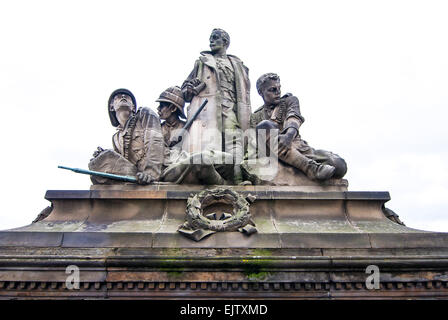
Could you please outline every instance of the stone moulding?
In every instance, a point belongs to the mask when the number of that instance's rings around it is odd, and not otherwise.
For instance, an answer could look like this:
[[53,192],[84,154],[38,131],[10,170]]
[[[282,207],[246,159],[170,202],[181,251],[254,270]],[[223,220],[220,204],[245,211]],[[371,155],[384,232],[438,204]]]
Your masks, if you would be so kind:
[[[432,251],[428,257],[422,257],[417,250],[398,251],[384,250],[377,257],[368,251],[347,252],[343,250],[323,252],[321,256],[310,256],[304,254],[318,254],[317,251],[302,252],[295,250],[273,250],[270,257],[267,251],[249,250],[240,250],[239,256],[208,256],[213,252],[191,251],[178,251],[176,255],[162,256],[170,250],[148,251],[130,255],[135,249],[122,250],[102,249],[95,250],[35,249],[35,254],[32,258],[25,249],[10,248],[8,257],[3,250],[0,260],[0,298],[24,297],[35,298],[152,298],[174,299],[191,298],[258,298],[262,299],[295,298],[353,299],[402,298],[448,298],[448,255],[441,253],[445,250]],[[374,263],[382,270],[379,289],[367,289],[365,267]],[[80,270],[80,289],[67,289],[65,269],[68,264],[76,264]],[[236,253],[230,250],[215,251],[215,255]],[[294,252],[300,255],[291,256]]]
[[[47,191],[46,198],[52,203],[41,220],[24,227],[0,232],[0,297],[5,299],[16,298],[108,298],[189,299],[194,298],[313,299],[448,298],[448,234],[412,229],[389,220],[382,209],[390,197],[389,192],[311,191],[306,188],[280,187],[236,187],[232,188],[244,197],[254,195],[257,199],[250,207],[250,214],[259,231],[248,237],[239,232],[227,231],[219,232],[198,242],[186,238],[176,231],[184,221],[188,198],[192,192],[201,192],[204,188],[161,186],[150,188],[134,188],[125,186],[76,191]],[[65,287],[66,267],[74,264],[80,269],[80,290],[70,290]],[[370,265],[377,265],[381,273],[379,290],[368,290],[366,284],[366,268]]]
[[176,301],[183,298],[187,299],[237,298],[244,299],[248,297],[262,299],[372,299],[397,299],[422,297],[431,298],[446,298],[448,294],[448,287],[445,283],[438,281],[429,282],[414,282],[410,283],[390,282],[380,284],[380,290],[368,290],[363,282],[331,283],[294,282],[290,283],[280,282],[249,283],[241,282],[116,282],[112,283],[94,282],[82,282],[79,290],[70,290],[66,288],[65,283],[55,282],[0,282],[0,299],[16,297],[55,299],[68,298],[93,298],[108,299],[115,298],[120,299],[125,298],[168,299],[176,297]]

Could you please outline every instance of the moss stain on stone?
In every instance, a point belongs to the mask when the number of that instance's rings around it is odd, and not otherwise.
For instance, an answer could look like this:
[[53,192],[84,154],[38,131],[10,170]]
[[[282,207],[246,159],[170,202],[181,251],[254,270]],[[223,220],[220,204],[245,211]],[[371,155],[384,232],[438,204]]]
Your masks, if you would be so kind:
[[[273,273],[265,270],[271,265],[272,265],[273,261],[269,259],[242,259],[241,261],[243,264],[244,271],[243,272],[249,281],[262,281],[267,279],[271,277]],[[270,250],[264,249],[257,249],[252,252],[258,256],[270,256],[271,254]]]
[[272,256],[272,251],[268,249],[254,249],[252,252],[254,256]]
[[250,272],[249,270],[244,272],[246,277],[251,281],[261,281],[266,280],[272,276],[272,274],[273,273],[264,271],[256,272]]

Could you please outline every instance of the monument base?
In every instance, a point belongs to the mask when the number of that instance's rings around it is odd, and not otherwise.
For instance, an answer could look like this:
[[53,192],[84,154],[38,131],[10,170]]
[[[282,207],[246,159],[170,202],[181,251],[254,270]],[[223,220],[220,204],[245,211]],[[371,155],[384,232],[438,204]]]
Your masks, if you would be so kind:
[[[199,298],[284,299],[313,298],[336,299],[421,298],[448,298],[448,234],[411,229],[391,221],[384,214],[384,203],[390,199],[389,192],[362,192],[344,191],[344,186],[327,186],[319,191],[305,187],[233,186],[229,188],[245,195],[252,194],[257,197],[249,209],[258,232],[248,236],[239,232],[217,232],[197,242],[183,236],[177,230],[185,220],[185,212],[188,196],[206,187],[164,185],[143,187],[126,185],[122,186],[96,186],[84,191],[48,191],[45,198],[52,202],[51,212],[45,219],[24,227],[0,232],[0,298],[161,298],[166,299]],[[73,265],[79,268],[79,289],[68,289],[66,268]],[[370,272],[365,273],[368,266],[376,266],[379,273],[378,287],[369,280]]]

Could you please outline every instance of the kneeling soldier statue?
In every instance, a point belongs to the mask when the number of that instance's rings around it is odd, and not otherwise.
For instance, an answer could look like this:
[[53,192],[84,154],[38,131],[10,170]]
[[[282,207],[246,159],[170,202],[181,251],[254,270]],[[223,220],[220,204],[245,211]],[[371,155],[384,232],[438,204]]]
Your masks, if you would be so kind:
[[[100,147],[94,153],[89,165],[90,170],[128,176],[134,176],[139,184],[149,184],[160,179],[163,161],[164,143],[159,118],[153,111],[147,108],[137,108],[136,100],[133,94],[127,89],[117,89],[110,96],[108,103],[108,111],[112,126],[117,127],[117,131],[113,137],[113,150],[108,149],[106,150]],[[115,180],[111,180],[103,177],[91,176],[91,179],[94,184],[115,184],[120,183]]]
[[[345,175],[347,168],[345,161],[337,155],[325,150],[317,150],[310,147],[306,141],[302,140],[299,133],[299,129],[304,120],[300,112],[299,102],[298,98],[289,93],[281,97],[280,77],[273,73],[268,73],[261,76],[257,81],[256,85],[258,92],[262,97],[264,101],[264,105],[255,111],[251,116],[250,123],[252,128],[270,130],[277,129],[279,133],[278,136],[278,159],[294,167],[299,169],[309,178],[313,180],[326,180],[332,178],[341,178]],[[266,143],[268,149],[270,145],[269,133],[265,142],[258,141],[258,145]]]

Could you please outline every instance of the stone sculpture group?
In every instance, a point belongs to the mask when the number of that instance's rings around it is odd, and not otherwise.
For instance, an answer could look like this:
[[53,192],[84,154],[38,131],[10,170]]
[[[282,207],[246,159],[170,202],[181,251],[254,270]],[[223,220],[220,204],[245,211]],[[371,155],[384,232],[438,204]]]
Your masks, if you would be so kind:
[[[333,179],[341,179],[347,171],[346,162],[333,152],[311,148],[298,132],[305,119],[301,114],[298,98],[289,93],[282,95],[279,75],[272,73],[263,74],[256,82],[257,90],[265,104],[251,113],[249,70],[238,57],[226,53],[230,43],[229,34],[221,29],[213,29],[210,38],[210,51],[203,51],[183,85],[170,87],[161,93],[158,99],[157,114],[149,108],[139,108],[132,92],[126,89],[117,89],[110,95],[107,106],[111,124],[118,129],[113,138],[113,150],[98,147],[89,164],[89,170],[136,177],[138,184],[170,183],[180,184],[223,185],[275,184],[298,185],[305,179],[320,183]],[[103,177],[91,176],[93,184],[116,184],[121,182]],[[289,178],[281,182],[275,178],[283,170],[290,170]],[[185,103],[190,103],[184,112]]]

